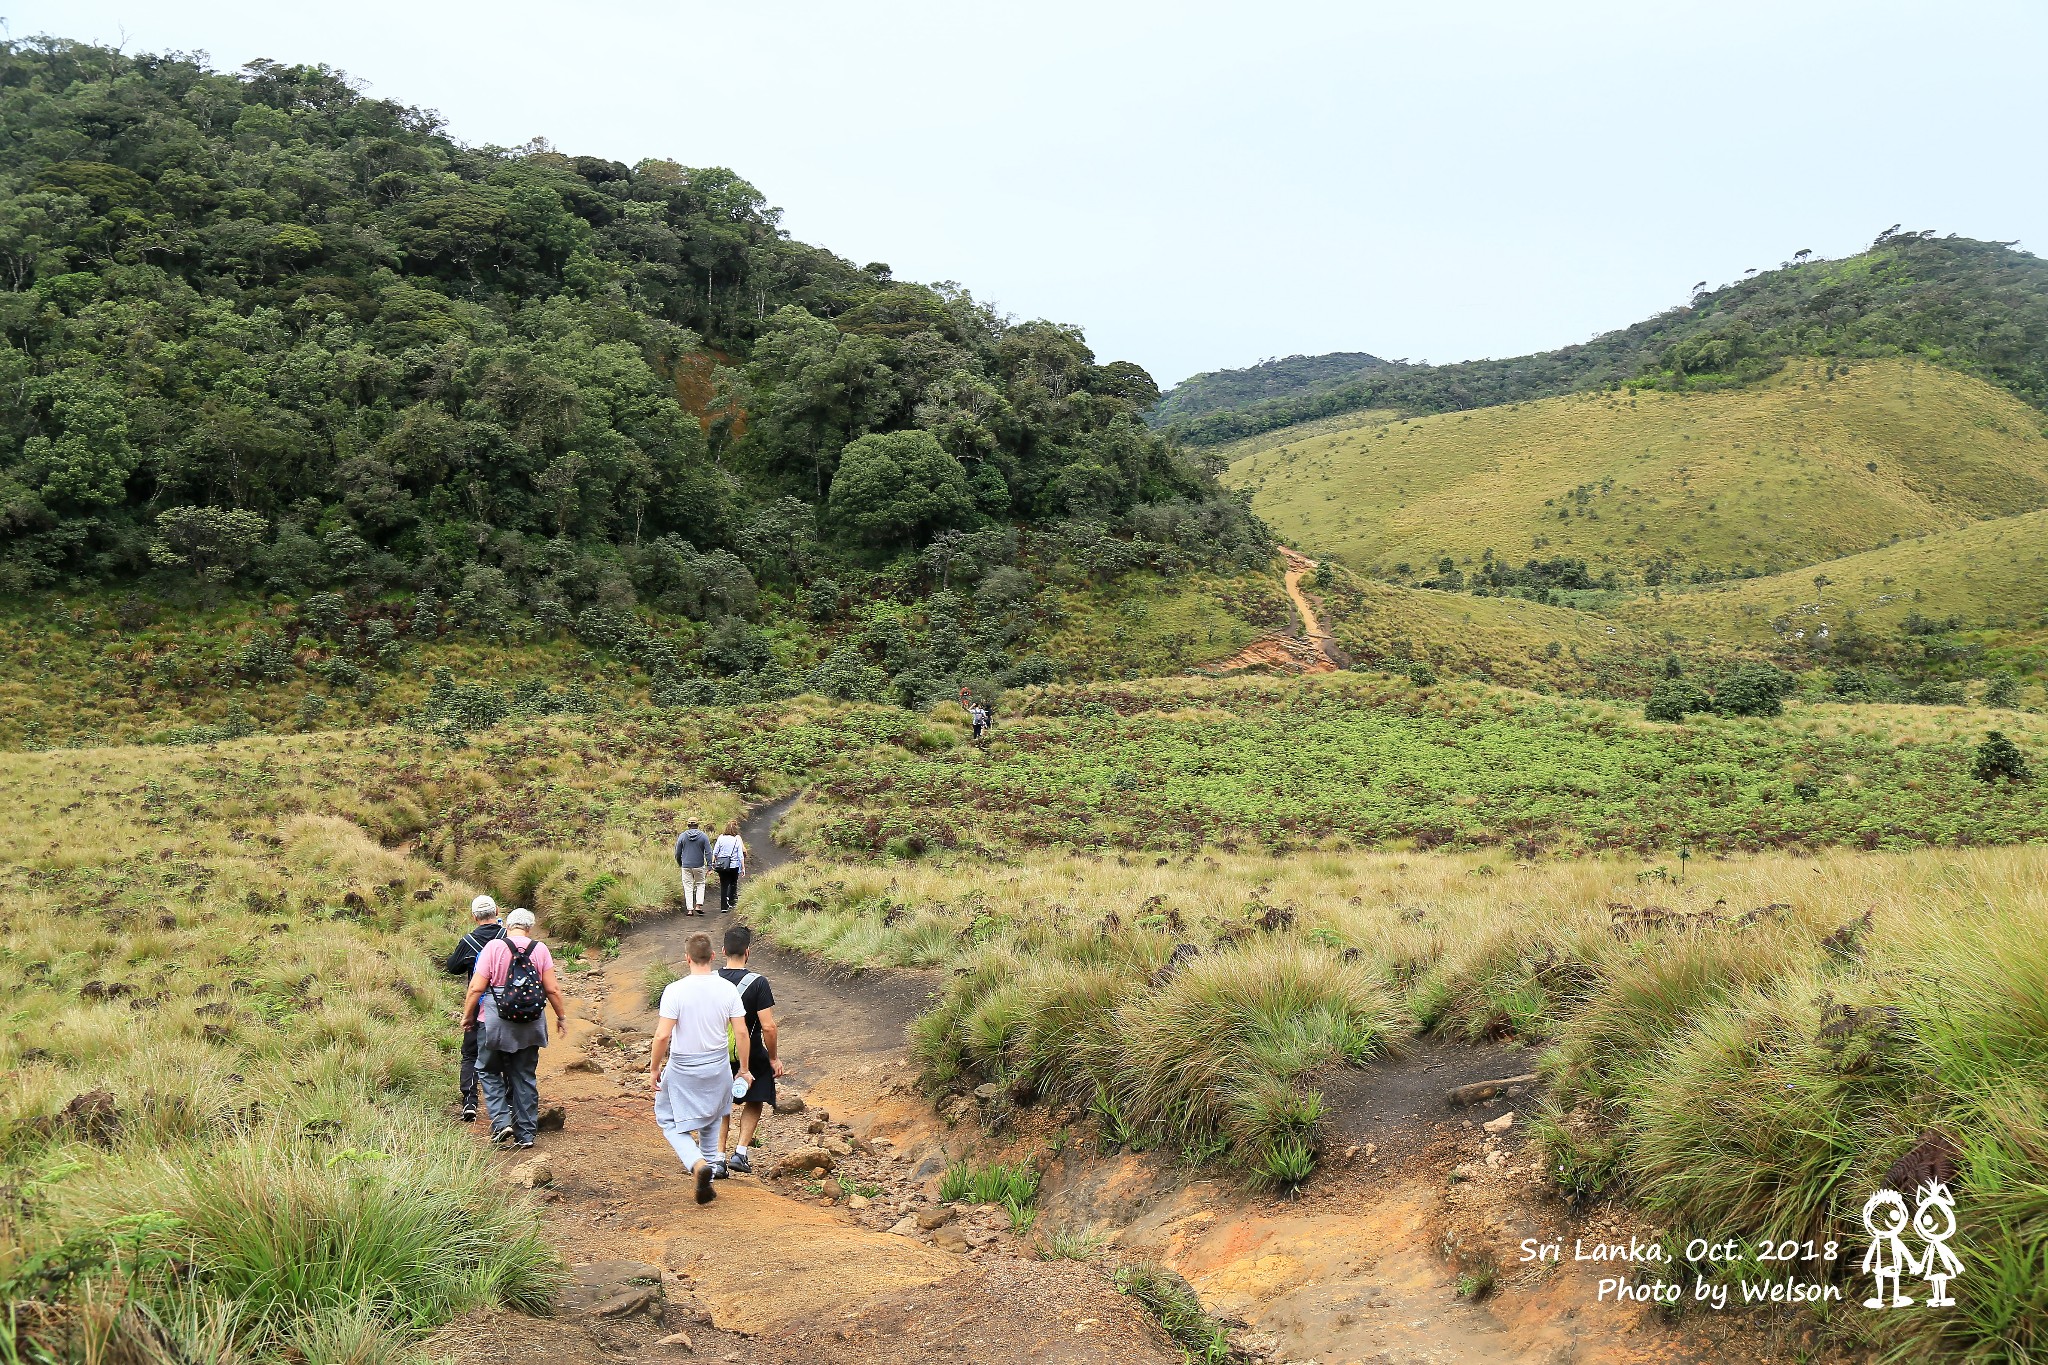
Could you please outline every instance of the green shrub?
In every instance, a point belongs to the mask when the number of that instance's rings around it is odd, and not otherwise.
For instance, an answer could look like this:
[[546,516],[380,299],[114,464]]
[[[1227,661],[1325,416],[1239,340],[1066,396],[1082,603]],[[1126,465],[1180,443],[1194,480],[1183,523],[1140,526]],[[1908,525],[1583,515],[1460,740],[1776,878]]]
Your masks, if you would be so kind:
[[2001,709],[2015,709],[2020,705],[2021,689],[2019,678],[2011,673],[2001,673],[1990,679],[1983,696],[1983,704],[1989,707]]
[[2027,782],[2031,780],[2030,768],[2023,754],[2014,743],[2000,732],[1992,731],[1976,751],[1973,766],[1973,774],[1980,782],[1992,782],[2002,779],[2012,782]]
[[1711,711],[1712,703],[1704,691],[1695,684],[1682,678],[1674,679],[1666,678],[1656,682],[1645,705],[1645,718],[1652,721],[1674,723],[1683,722],[1688,714]]
[[1715,690],[1713,709],[1724,716],[1776,716],[1782,713],[1784,698],[1796,687],[1796,680],[1789,674],[1768,664],[1744,664]]

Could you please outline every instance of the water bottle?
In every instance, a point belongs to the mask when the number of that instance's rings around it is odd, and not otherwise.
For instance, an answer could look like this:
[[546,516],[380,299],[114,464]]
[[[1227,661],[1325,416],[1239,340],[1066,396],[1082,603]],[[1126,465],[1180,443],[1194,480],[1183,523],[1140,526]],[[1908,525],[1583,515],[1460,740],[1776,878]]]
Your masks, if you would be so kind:
[[735,1076],[732,1088],[732,1096],[735,1101],[742,1100],[748,1092],[749,1084],[745,1077]]

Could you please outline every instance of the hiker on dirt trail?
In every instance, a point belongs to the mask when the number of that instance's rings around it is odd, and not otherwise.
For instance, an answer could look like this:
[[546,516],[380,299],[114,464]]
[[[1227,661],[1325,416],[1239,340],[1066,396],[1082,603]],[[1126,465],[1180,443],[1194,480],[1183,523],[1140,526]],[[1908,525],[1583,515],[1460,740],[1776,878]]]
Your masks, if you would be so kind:
[[973,738],[977,740],[983,738],[989,726],[989,713],[984,706],[977,704],[972,709],[970,713],[973,727]]
[[692,933],[686,943],[689,972],[663,989],[650,1060],[655,1119],[686,1169],[696,1178],[696,1203],[707,1204],[717,1198],[712,1182],[728,1173],[718,1142],[722,1120],[730,1113],[736,1087],[753,1082],[752,1072],[743,1067],[736,1078],[730,1059],[747,1043],[740,1026],[746,1015],[738,990],[712,967],[712,941],[707,933]]
[[680,870],[683,894],[683,914],[688,915],[703,915],[706,886],[706,869],[711,857],[711,841],[700,827],[700,820],[691,818],[685,831],[675,842],[674,855]]
[[[472,901],[471,912],[476,927],[461,939],[446,961],[445,968],[448,973],[466,979],[473,975],[479,955],[486,944],[502,936],[498,906],[490,895],[479,895]],[[462,1122],[474,1122],[478,1112],[479,1084],[476,1064],[479,1039],[479,1030],[473,1025],[463,1028],[460,1074],[461,1116]]]
[[[738,1097],[741,1106],[733,1134],[735,1140],[728,1166],[732,1172],[751,1173],[749,1147],[765,1107],[776,1103],[776,1079],[786,1072],[778,1054],[778,1029],[773,1010],[775,1001],[769,981],[747,966],[753,932],[744,926],[734,924],[722,937],[727,962],[718,974],[735,985],[745,1011],[745,1030],[749,1039],[747,1065],[752,1078],[743,1096]],[[741,1070],[741,1060],[736,1053],[732,1065],[736,1074]]]
[[738,821],[734,820],[728,822],[712,849],[711,863],[718,876],[721,894],[721,914],[730,913],[736,909],[739,893],[739,881],[744,872],[745,846],[740,834]]
[[461,1025],[481,1032],[476,1065],[493,1127],[491,1142],[533,1148],[539,1117],[537,1070],[539,1051],[550,1040],[544,1014],[552,1005],[558,1029],[566,1030],[566,1005],[547,946],[531,936],[535,921],[532,910],[519,908],[505,918],[506,933],[482,945],[462,1012]]

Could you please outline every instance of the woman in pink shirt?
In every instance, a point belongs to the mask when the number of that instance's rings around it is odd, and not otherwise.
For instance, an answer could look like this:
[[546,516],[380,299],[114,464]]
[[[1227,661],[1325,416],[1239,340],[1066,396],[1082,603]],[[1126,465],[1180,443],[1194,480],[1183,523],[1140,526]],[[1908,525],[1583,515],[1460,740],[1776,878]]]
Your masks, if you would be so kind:
[[539,1049],[547,1044],[546,1008],[552,1005],[558,1027],[566,1029],[566,1005],[547,946],[531,937],[536,917],[523,907],[507,916],[505,935],[486,944],[478,957],[460,1019],[464,1029],[474,1025],[479,1029],[478,1074],[493,1128],[493,1143],[512,1143],[523,1149],[533,1147],[539,1115],[537,1069]]

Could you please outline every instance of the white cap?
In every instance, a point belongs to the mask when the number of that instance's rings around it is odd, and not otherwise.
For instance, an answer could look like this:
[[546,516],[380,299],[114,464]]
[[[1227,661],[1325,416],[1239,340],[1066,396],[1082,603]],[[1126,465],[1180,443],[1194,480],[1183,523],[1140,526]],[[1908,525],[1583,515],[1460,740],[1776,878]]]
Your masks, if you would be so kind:
[[512,911],[506,918],[507,929],[531,929],[535,923],[535,915],[530,909],[520,908]]
[[474,919],[483,919],[495,916],[498,912],[498,907],[494,899],[488,895],[479,895],[473,899],[471,906],[471,912]]

